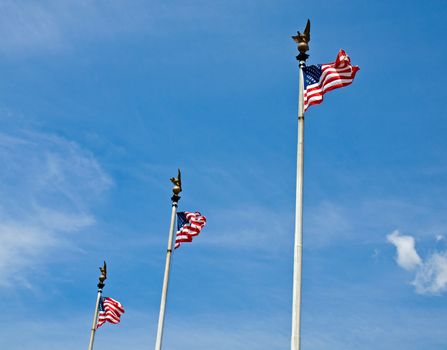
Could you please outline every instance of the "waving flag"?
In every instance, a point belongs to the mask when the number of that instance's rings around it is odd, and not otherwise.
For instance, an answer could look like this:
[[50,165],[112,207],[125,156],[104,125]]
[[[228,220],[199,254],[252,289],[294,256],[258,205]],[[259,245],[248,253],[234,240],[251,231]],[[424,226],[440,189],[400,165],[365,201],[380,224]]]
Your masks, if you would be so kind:
[[198,235],[206,223],[206,217],[202,216],[200,212],[178,212],[177,215],[177,220],[178,230],[176,234],[175,249],[179,247],[181,243],[188,242],[192,242],[193,237]]
[[303,68],[304,86],[304,110],[307,110],[309,106],[319,104],[323,101],[323,97],[326,92],[342,87],[346,86],[352,83],[357,72],[361,68],[351,65],[349,56],[341,49],[338,54],[335,62],[327,64],[322,64],[307,66]]
[[119,323],[121,315],[125,312],[123,306],[117,301],[109,297],[101,297],[99,305],[99,310],[97,324],[97,328],[101,327],[105,322],[109,322],[115,324]]

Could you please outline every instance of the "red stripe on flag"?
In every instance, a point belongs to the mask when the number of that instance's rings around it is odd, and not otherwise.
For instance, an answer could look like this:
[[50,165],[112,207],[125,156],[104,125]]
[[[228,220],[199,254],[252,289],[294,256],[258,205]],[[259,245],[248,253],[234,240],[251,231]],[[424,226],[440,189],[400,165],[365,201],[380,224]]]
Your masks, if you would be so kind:
[[350,63],[350,59],[344,50],[340,50],[338,54],[335,62],[321,65],[322,73],[318,82],[307,87],[304,91],[304,108],[305,112],[311,105],[316,105],[322,103],[324,94],[335,89],[350,85],[353,81],[357,72],[360,68],[357,66],[352,66]]
[[206,217],[201,215],[199,212],[185,212],[185,216],[188,222],[179,229],[176,234],[175,249],[176,249],[183,243],[192,242],[194,236],[200,235],[199,234],[206,223]]
[[109,297],[105,297],[107,298],[103,298],[103,309],[105,310],[100,310],[98,314],[97,328],[101,327],[104,323],[108,322],[114,324],[119,324],[121,315],[125,312],[124,308],[121,303]]

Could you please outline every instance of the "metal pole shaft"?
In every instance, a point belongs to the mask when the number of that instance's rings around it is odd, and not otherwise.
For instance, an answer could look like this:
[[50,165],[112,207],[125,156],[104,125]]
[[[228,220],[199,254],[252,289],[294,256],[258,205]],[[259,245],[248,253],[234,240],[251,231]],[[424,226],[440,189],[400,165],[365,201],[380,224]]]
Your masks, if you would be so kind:
[[176,212],[178,204],[178,197],[174,196],[172,199],[172,209],[170,227],[169,234],[167,251],[165,269],[162,291],[159,317],[157,333],[156,341],[155,350],[161,350],[163,334],[165,313],[166,304],[169,281],[170,270],[172,251],[174,231],[175,220],[176,216]]
[[300,350],[300,344],[301,299],[302,269],[303,214],[303,187],[304,165],[304,109],[303,96],[304,90],[303,73],[304,61],[300,61],[300,66],[299,73],[300,77],[299,82],[299,94],[298,117],[298,131],[297,154],[297,169],[296,192],[295,232],[294,257],[293,289],[292,327],[291,350]]
[[102,294],[102,288],[99,288],[98,291],[96,303],[96,307],[95,309],[93,321],[92,325],[91,332],[90,340],[88,350],[92,350],[93,348],[94,341],[97,325],[97,320],[98,316],[100,299]]

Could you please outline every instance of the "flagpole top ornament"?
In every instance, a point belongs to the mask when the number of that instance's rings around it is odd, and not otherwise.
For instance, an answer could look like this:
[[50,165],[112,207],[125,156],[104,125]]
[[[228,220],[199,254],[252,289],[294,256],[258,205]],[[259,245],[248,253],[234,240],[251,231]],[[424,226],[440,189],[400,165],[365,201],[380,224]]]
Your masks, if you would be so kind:
[[174,177],[173,176],[170,180],[174,185],[173,189],[172,187],[173,194],[172,198],[171,198],[173,202],[178,202],[178,201],[180,198],[179,193],[182,192],[181,173],[180,169],[178,169],[178,174],[176,178]]
[[308,44],[310,41],[310,21],[308,18],[306,26],[302,34],[298,31],[296,36],[292,36],[293,40],[298,44],[298,51],[300,52],[298,56],[296,56],[297,60],[302,61],[306,61],[309,56],[309,55],[305,53],[309,50],[309,46]]
[[102,289],[105,285],[104,282],[107,278],[107,266],[105,260],[103,266],[104,267],[99,267],[101,273],[99,277],[99,279],[98,288]]

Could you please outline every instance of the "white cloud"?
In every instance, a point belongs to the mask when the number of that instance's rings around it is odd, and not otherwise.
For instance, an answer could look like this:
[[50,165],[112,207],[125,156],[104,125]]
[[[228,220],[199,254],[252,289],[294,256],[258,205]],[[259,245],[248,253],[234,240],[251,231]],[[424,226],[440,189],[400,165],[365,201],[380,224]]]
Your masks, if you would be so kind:
[[421,259],[416,251],[415,246],[415,241],[412,236],[402,235],[396,230],[387,236],[387,240],[391,243],[396,246],[397,250],[397,255],[396,260],[399,266],[407,270],[412,270],[421,264]]
[[91,154],[75,143],[50,135],[31,133],[12,135],[0,133],[0,165],[2,169],[0,173],[0,286],[11,286],[15,281],[27,286],[27,276],[41,264],[48,260],[48,252],[64,245],[70,234],[94,224],[95,220],[89,208],[111,184],[111,180]]
[[447,251],[441,252],[433,252],[427,259],[423,260],[419,257],[415,247],[415,241],[412,236],[402,235],[401,236],[397,230],[387,236],[388,241],[396,246],[397,250],[397,256],[396,260],[399,266],[409,271],[414,270],[416,271],[416,275],[412,283],[417,293],[422,294],[431,294],[436,295],[441,293],[447,291]]
[[433,253],[422,266],[418,270],[415,278],[412,283],[415,287],[417,293],[422,294],[439,294],[447,290],[447,251],[442,253]]

